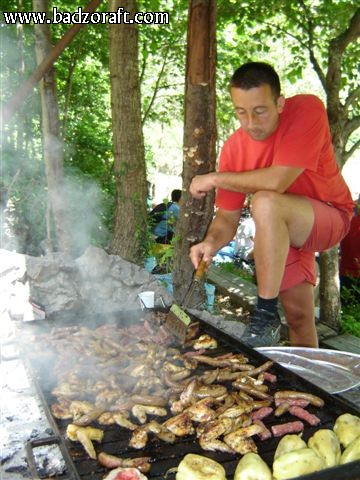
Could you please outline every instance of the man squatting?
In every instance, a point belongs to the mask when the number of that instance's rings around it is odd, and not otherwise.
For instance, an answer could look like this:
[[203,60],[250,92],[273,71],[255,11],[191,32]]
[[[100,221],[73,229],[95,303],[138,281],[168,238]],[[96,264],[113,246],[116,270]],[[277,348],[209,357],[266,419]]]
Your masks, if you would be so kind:
[[335,246],[346,234],[349,228],[354,206],[349,190],[337,166],[332,145],[326,110],[320,99],[312,95],[298,95],[285,99],[281,92],[279,76],[271,65],[260,62],[249,62],[238,68],[230,79],[231,98],[241,127],[226,140],[221,152],[218,172],[194,176],[190,186],[191,196],[199,199],[215,188],[217,210],[203,241],[191,247],[189,256],[196,268],[202,258],[209,264],[215,253],[232,239],[236,231],[246,195],[252,194],[252,213],[256,228],[254,244],[254,253],[258,290],[257,304],[245,329],[242,340],[252,347],[275,345],[280,339],[280,321],[277,309],[278,296],[282,304],[289,329],[290,343],[295,346],[318,347],[318,342],[315,324],[313,288],[316,282],[315,263],[315,252],[320,252]]

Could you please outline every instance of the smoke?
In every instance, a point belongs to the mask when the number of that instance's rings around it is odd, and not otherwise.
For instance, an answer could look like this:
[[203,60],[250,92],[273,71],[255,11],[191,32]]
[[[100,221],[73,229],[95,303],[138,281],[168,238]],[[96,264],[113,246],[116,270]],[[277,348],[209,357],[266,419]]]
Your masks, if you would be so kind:
[[[1,221],[0,225],[1,247],[9,250],[36,255],[47,253],[52,245],[54,250],[62,249],[57,240],[53,221],[47,222],[49,203],[47,188],[44,177],[40,172],[38,178],[29,175],[29,170],[19,169],[9,190],[5,193],[5,186],[1,207]],[[79,174],[66,177],[57,191],[59,202],[64,205],[68,228],[75,255],[81,255],[89,245],[107,246],[109,232],[105,225],[110,207],[110,200],[101,190],[96,182]]]
[[106,225],[109,212],[111,208],[111,200],[100,188],[96,181],[79,172],[70,176],[68,170],[62,186],[58,192],[61,199],[66,200],[67,216],[70,221],[72,243],[77,257],[81,255],[89,245],[95,245],[105,247],[109,240],[109,232]]
[[[41,124],[40,100],[36,87],[22,103],[11,119],[0,131],[0,246],[9,250],[32,255],[40,255],[59,248],[52,212],[49,209],[49,192],[45,170]],[[57,195],[59,202],[68,218],[75,254],[81,255],[88,245],[107,246],[109,234],[107,226],[110,222],[114,201],[111,195],[104,194],[97,181],[81,171],[90,168],[96,171],[98,179],[105,173],[92,164],[100,160],[95,154],[90,158],[83,158],[87,155],[83,152],[81,159],[72,144],[64,145],[61,139],[52,138],[49,147],[51,155],[61,148],[66,156],[66,163],[72,166],[67,167]],[[36,64],[35,60],[33,40],[25,28],[22,32],[14,26],[10,26],[0,23],[0,38],[2,67],[0,74],[0,100],[3,106],[14,95],[33,70]],[[75,163],[79,168],[74,168]]]

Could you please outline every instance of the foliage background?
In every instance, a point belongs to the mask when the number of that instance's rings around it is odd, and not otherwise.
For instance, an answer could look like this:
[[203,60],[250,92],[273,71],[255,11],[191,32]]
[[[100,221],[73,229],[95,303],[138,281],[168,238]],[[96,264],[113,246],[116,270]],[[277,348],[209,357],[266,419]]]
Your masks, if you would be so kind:
[[[310,61],[309,54],[316,55],[318,69],[326,70],[328,40],[344,29],[356,7],[348,1],[338,0],[334,2],[304,0],[297,2],[283,0],[267,3],[228,0],[218,1],[217,58],[217,112],[218,150],[226,137],[237,127],[228,92],[228,79],[236,67],[243,62],[252,59],[267,61],[275,65],[283,80],[283,90],[287,96],[302,92],[313,92],[326,101],[323,86]],[[58,95],[65,152],[65,165],[68,182],[67,194],[71,199],[84,246],[89,242],[106,247],[111,235],[115,188],[113,169],[110,104],[108,31],[106,25],[89,25],[82,29],[56,63]],[[141,11],[170,11],[170,26],[140,26],[140,63],[145,150],[149,180],[156,184],[156,176],[163,173],[168,180],[167,190],[163,185],[156,185],[154,201],[158,202],[176,186],[181,185],[182,158],[185,51],[188,2],[181,0],[140,0],[137,7]],[[40,243],[46,236],[46,185],[43,166],[39,99],[36,88],[18,111],[2,136],[1,171],[1,202],[9,211],[9,221],[5,226],[13,244],[23,251],[34,254],[41,253]],[[15,28],[2,23],[0,27],[1,57],[1,102],[5,102],[31,73],[35,67],[33,27],[29,25]],[[359,55],[359,43],[354,43],[347,50],[342,67],[342,96],[346,95],[359,81],[357,62]],[[54,45],[70,26],[57,24],[50,26]],[[50,4],[62,11],[75,11],[74,2],[53,0]],[[19,0],[10,7],[14,10],[32,11],[31,0]],[[349,148],[360,139],[358,130],[349,140]],[[0,0],[1,11],[9,10],[9,2]],[[106,11],[108,2],[103,2],[100,9]]]

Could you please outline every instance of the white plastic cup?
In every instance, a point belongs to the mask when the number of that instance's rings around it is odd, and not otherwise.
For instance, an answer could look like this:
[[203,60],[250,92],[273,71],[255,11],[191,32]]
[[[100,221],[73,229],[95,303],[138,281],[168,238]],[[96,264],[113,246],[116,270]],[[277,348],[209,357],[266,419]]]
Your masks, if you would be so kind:
[[140,298],[141,307],[144,308],[154,308],[155,298],[155,292],[153,291],[146,291],[138,294],[139,300]]

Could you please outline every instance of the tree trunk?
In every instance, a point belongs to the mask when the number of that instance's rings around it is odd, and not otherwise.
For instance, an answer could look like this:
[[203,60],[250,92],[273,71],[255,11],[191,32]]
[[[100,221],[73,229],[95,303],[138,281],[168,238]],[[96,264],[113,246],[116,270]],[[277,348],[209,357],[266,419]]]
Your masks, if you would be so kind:
[[320,258],[320,270],[321,274],[320,281],[320,321],[332,327],[335,331],[339,331],[340,307],[339,269],[338,266],[338,251],[337,246],[321,253]]
[[[18,49],[19,59],[18,73],[20,81],[23,81],[25,70],[24,45],[24,26],[19,23],[16,25],[17,37],[17,45]],[[25,134],[23,122],[22,120],[23,116],[23,112],[19,112],[18,115],[16,124],[17,126],[16,147],[16,151],[22,153],[23,155],[25,143]],[[23,12],[23,4],[22,0],[17,0],[17,8],[19,12]]]
[[[337,162],[340,168],[345,164],[346,146],[351,129],[347,128],[351,122],[348,116],[351,105],[356,103],[356,95],[352,97],[350,93],[348,100],[343,103],[341,99],[342,77],[341,78],[343,56],[347,46],[358,39],[360,34],[360,10],[357,10],[349,23],[348,28],[332,40],[329,45],[328,68],[326,77],[327,111],[334,150]],[[338,247],[333,248],[320,254],[320,320],[336,330],[339,330],[340,315],[339,263]],[[351,97],[352,102],[348,101]]]
[[[64,178],[63,167],[63,143],[60,137],[60,127],[57,97],[55,68],[51,67],[49,71],[45,74],[40,82],[40,90],[42,114],[42,124],[44,156],[49,200],[54,220],[57,241],[59,250],[71,254],[75,253],[72,233],[72,229],[67,202],[62,190]],[[35,46],[37,62],[40,65],[52,48],[50,37],[50,33],[49,24],[34,24],[35,34]],[[48,1],[40,0],[33,0],[33,10],[37,12],[46,12],[48,16]],[[52,250],[52,245],[48,245],[48,249]],[[47,239],[51,238],[49,231]]]
[[[173,278],[174,294],[176,301],[181,302],[192,279],[193,273],[193,267],[189,257],[189,248],[194,244],[202,240],[214,213],[214,194],[208,195],[203,200],[194,200],[189,193],[189,188],[192,178],[196,175],[214,171],[216,162],[216,124],[215,109],[216,105],[215,84],[215,69],[216,43],[215,39],[216,13],[216,4],[214,0],[192,0],[189,7],[185,99],[184,146],[183,181],[183,191],[180,207],[180,215],[176,229],[177,241],[174,256]],[[197,305],[204,293],[196,292],[189,306]]]
[[[147,226],[146,220],[147,216],[146,199],[147,195],[146,182],[146,172],[143,136],[141,122],[141,106],[138,64],[138,33],[136,24],[110,24],[109,28],[112,124],[113,130],[114,168],[116,179],[116,204],[111,252],[129,261],[141,264],[146,248]],[[125,11],[130,12],[131,19],[136,11],[136,0],[123,1],[115,0],[110,0],[109,5],[110,11],[116,11],[119,7],[123,7]]]
[[[0,123],[1,127],[8,123],[16,110],[28,94],[32,91],[35,86],[49,70],[53,65],[55,61],[61,54],[84,24],[79,23],[72,26],[52,49],[47,51],[47,56],[46,54],[28,79],[3,107],[1,111]],[[83,12],[93,12],[101,2],[101,0],[91,0],[89,4],[84,8]],[[33,7],[36,2],[39,9],[38,11],[42,11],[49,10],[48,5],[48,0],[41,2],[33,0]]]

